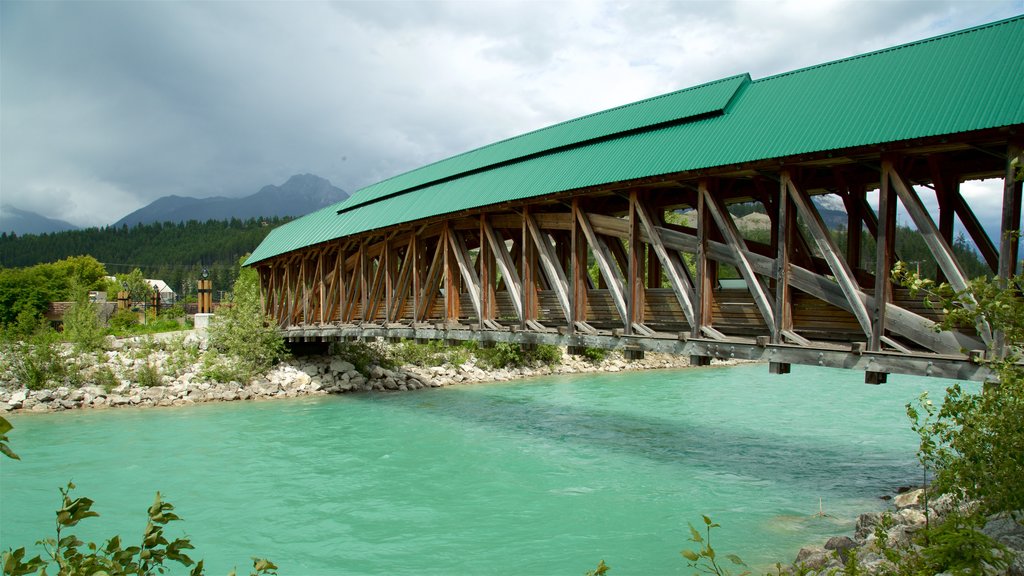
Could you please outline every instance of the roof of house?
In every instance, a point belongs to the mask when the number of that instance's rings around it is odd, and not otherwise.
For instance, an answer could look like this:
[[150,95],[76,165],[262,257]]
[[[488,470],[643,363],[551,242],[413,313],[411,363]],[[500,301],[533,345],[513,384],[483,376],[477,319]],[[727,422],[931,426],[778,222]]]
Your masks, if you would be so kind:
[[303,247],[370,230],[478,207],[615,182],[789,156],[995,128],[1024,123],[1024,15],[965,30],[756,80],[743,74],[600,112],[502,141],[425,166],[366,187],[344,201],[285,224],[272,231],[247,260],[247,266]]

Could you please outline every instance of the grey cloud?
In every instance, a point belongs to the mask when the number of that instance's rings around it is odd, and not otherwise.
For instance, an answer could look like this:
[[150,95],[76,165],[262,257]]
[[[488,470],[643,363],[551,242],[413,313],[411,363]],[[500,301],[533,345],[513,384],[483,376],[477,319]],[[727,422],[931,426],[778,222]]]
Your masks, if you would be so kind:
[[242,195],[300,172],[314,172],[350,191],[395,174],[506,137],[619,104],[745,71],[761,76],[1008,16],[1019,10],[1014,2],[833,2],[822,8],[755,2],[392,2],[257,2],[25,2],[0,1],[0,160],[0,200],[80,224],[106,224],[161,195]]

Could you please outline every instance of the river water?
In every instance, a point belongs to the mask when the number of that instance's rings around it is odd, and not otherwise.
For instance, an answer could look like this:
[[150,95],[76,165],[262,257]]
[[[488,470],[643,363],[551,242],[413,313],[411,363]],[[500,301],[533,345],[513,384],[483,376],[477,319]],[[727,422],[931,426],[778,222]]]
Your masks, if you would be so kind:
[[78,494],[92,498],[101,517],[85,521],[74,533],[99,542],[118,532],[130,543],[140,536],[157,489],[186,521],[169,527],[170,536],[188,534],[211,575],[226,574],[234,565],[247,574],[251,556],[269,557],[288,575],[383,574],[582,574],[604,559],[618,576],[692,573],[678,551],[688,546],[688,523],[700,524],[704,513],[723,525],[711,535],[718,553],[737,553],[755,568],[792,559],[799,548],[851,530],[857,514],[886,506],[879,497],[920,478],[915,458],[916,438],[909,429],[903,406],[927,389],[936,398],[950,381],[893,376],[882,386],[864,385],[861,372],[795,366],[788,376],[769,376],[765,364],[679,370],[567,376],[389,394],[360,394],[275,401],[222,403],[163,409],[130,409],[13,415],[12,445],[22,461],[0,460],[0,549],[33,545],[37,539],[52,535],[59,487],[74,480]]

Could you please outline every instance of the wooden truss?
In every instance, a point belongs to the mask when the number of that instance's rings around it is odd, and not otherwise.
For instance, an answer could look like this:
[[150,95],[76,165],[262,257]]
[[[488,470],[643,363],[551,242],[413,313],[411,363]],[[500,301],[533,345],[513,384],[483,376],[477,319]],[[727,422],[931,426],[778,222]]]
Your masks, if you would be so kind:
[[[869,373],[869,380],[884,381],[884,372],[902,371],[891,358],[903,358],[908,366],[936,366],[936,359],[961,361],[1000,337],[983,324],[948,333],[934,330],[940,315],[892,283],[897,200],[926,242],[943,280],[960,289],[968,280],[951,246],[957,218],[995,275],[1006,278],[1018,271],[1017,243],[1008,232],[1021,229],[1021,184],[1013,179],[1013,162],[1021,157],[1021,146],[1000,134],[977,134],[962,141],[915,142],[896,150],[869,149],[618,183],[510,204],[482,207],[474,212],[405,223],[309,247],[258,264],[265,311],[290,334],[412,334],[417,330],[462,330],[472,338],[530,342],[531,335],[556,334],[562,341],[655,350],[654,340],[678,341],[699,360],[720,354],[726,345],[745,356],[771,359],[774,371],[787,372],[789,363],[821,363],[827,352],[889,359],[851,362]],[[995,176],[1004,179],[1002,237],[998,247],[990,240],[959,189],[963,180]],[[845,249],[837,245],[812,198],[833,193],[846,205],[848,238]],[[728,209],[731,203],[759,203],[771,222],[765,239],[746,239]],[[923,185],[934,190],[938,205],[936,220],[918,192]],[[876,255],[869,259],[861,247],[864,236],[873,239]],[[868,202],[868,190],[878,190],[877,210]],[[952,372],[915,368],[906,370],[948,375]]]

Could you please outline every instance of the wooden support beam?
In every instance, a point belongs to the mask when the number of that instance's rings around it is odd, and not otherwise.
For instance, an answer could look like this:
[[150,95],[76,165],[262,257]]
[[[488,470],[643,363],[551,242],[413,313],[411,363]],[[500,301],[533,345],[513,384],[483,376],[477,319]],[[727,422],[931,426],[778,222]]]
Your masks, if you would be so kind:
[[444,233],[442,232],[436,243],[430,266],[428,269],[425,282],[423,283],[421,305],[416,321],[423,322],[430,320],[430,314],[434,306],[443,275],[444,261],[444,255],[446,251],[446,244],[444,241]]
[[[965,291],[968,287],[967,279],[950,245],[941,236],[938,229],[918,195],[911,185],[895,167],[893,161],[883,159],[883,177],[888,176],[904,206],[914,222],[950,286],[957,291]],[[985,344],[990,344],[992,340],[991,330],[984,321],[976,327]],[[973,310],[973,302],[967,301],[966,306]]]
[[662,223],[654,219],[647,206],[639,201],[636,205],[636,210],[650,246],[652,247],[666,275],[688,323],[692,326],[694,322],[694,311],[695,289],[687,267],[676,252],[669,252],[662,237],[662,229],[657,225]]
[[891,272],[895,255],[896,197],[891,188],[889,178],[885,177],[883,169],[883,177],[880,184],[878,223],[876,242],[876,261],[872,332],[869,336],[868,348],[872,351],[881,351],[887,322],[886,314],[892,298]]
[[537,251],[541,266],[556,297],[562,310],[564,318],[568,324],[572,324],[572,314],[568,294],[567,281],[563,270],[557,263],[557,256],[549,240],[546,232],[541,229],[532,214],[524,214],[524,220]]
[[587,242],[578,219],[581,212],[579,197],[573,197],[571,209],[574,221],[571,234],[571,249],[572,253],[571,264],[571,296],[572,316],[573,320],[570,324],[570,330],[575,332],[577,323],[585,323],[587,319],[587,301],[589,284],[588,271],[588,257]]
[[1018,249],[1020,243],[1021,221],[1022,181],[1016,181],[1016,171],[1020,165],[1024,165],[1024,155],[1021,144],[1011,143],[1008,147],[1003,187],[1002,213],[1000,233],[1000,244],[998,270],[999,277],[1004,286],[1007,280],[1017,273]]
[[508,252],[505,239],[500,232],[493,227],[489,219],[484,219],[483,224],[483,234],[487,239],[487,243],[495,258],[495,263],[501,274],[507,291],[519,320],[523,321],[524,317],[523,312],[522,285],[514,263],[513,256]]
[[629,202],[629,214],[628,218],[629,228],[627,299],[627,316],[625,324],[625,331],[626,335],[634,333],[634,325],[644,323],[643,311],[644,301],[644,282],[643,273],[646,267],[643,261],[644,254],[642,250],[643,246],[640,240],[640,225],[636,207],[638,199],[638,193],[635,189],[630,191]]
[[589,215],[582,211],[577,211],[577,217],[578,223],[583,234],[590,246],[600,273],[606,285],[613,302],[619,314],[624,327],[628,320],[628,312],[622,279],[616,273],[608,245],[602,237],[598,236],[591,224]]
[[462,284],[466,285],[471,302],[476,313],[478,322],[482,322],[483,317],[480,280],[475,269],[471,264],[469,255],[461,231],[449,229],[448,235],[449,247],[461,274]]
[[521,266],[522,284],[522,319],[520,327],[526,330],[528,323],[538,320],[537,281],[537,249],[534,242],[530,238],[531,233],[527,221],[530,216],[530,210],[528,206],[523,209],[521,228],[522,233],[521,242],[521,252],[522,262]]
[[443,228],[442,239],[444,254],[444,278],[445,322],[458,322],[461,310],[460,301],[460,286],[458,280],[457,266],[450,239],[452,232],[451,222],[446,220]]
[[958,190],[952,199],[954,211],[985,261],[993,273],[998,273],[999,254],[992,240],[985,231],[979,220]]
[[706,179],[700,181],[699,186],[697,213],[696,287],[697,305],[691,327],[691,336],[697,338],[703,337],[706,329],[712,327],[712,319],[711,310],[713,298],[713,287],[709,263],[709,228],[710,220],[706,203],[709,190],[709,183]]
[[369,259],[366,253],[367,244],[365,240],[360,244],[357,262],[357,272],[359,276],[359,294],[358,299],[360,314],[359,320],[364,323],[368,321],[367,314],[367,310],[369,306],[370,294]]
[[749,290],[766,324],[773,332],[773,337],[776,324],[773,309],[774,303],[770,300],[759,278],[755,273],[746,255],[747,251],[745,243],[732,217],[721,200],[711,195],[705,187],[700,193],[706,195],[705,203],[731,251],[734,255],[734,260],[741,275],[746,282]]
[[[1003,187],[1002,214],[1000,232],[1000,249],[998,267],[998,280],[1001,287],[1005,289],[1009,286],[1011,278],[1017,273],[1018,251],[1021,235],[1022,182],[1016,180],[1016,173],[1019,166],[1024,165],[1024,154],[1021,146],[1016,143],[1011,143],[1008,148]],[[1004,331],[998,331],[995,335],[995,351],[1001,357],[1006,356],[1006,340]]]
[[861,299],[862,294],[858,285],[855,281],[852,271],[846,261],[841,257],[824,224],[818,211],[814,206],[806,192],[796,185],[787,171],[783,171],[790,197],[807,227],[819,250],[828,264],[836,281],[842,289],[852,309],[853,313],[867,336],[872,335],[872,320]]
[[481,214],[478,231],[480,244],[477,259],[479,269],[481,310],[479,321],[479,327],[483,330],[486,322],[494,319],[496,315],[495,290],[495,259],[489,246],[484,227],[487,218],[486,214]]
[[967,285],[966,277],[949,244],[943,237],[914,188],[896,168],[894,162],[890,159],[883,159],[883,176],[887,176],[891,181],[893,187],[906,210],[915,224],[919,233],[925,241],[938,266],[943,272],[952,287],[956,290],[964,290]]
[[[782,343],[782,333],[793,331],[790,279],[791,270],[790,257],[791,241],[793,237],[796,223],[792,203],[788,194],[788,174],[784,174],[783,179],[780,183],[779,192],[775,205],[776,209],[773,229],[778,231],[776,239],[776,258],[774,263],[773,276],[775,280],[775,297],[774,324],[770,342],[776,344]],[[788,371],[788,365],[784,368],[778,368],[780,374],[784,370]]]

